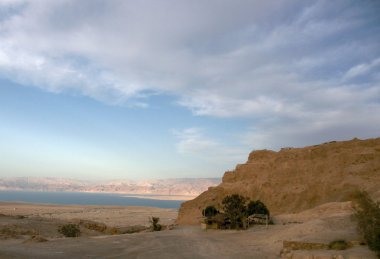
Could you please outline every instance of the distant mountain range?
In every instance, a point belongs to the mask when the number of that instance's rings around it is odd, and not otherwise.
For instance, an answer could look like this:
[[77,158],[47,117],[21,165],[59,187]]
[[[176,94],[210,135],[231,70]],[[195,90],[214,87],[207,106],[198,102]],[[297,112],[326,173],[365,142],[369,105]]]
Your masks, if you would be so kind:
[[183,195],[196,196],[205,191],[211,186],[215,186],[221,183],[221,178],[185,178],[163,179],[141,180],[124,180],[100,181],[92,182],[88,181],[62,178],[46,178],[24,177],[18,177],[16,178],[4,178],[0,179],[0,190],[21,190],[44,191],[56,191],[79,192],[94,192],[115,193],[138,194],[176,195]]

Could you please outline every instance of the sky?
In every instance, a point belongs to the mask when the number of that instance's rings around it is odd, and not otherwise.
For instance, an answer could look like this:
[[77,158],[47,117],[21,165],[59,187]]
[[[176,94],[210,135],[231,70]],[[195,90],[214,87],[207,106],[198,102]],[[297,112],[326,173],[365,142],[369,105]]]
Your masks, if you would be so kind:
[[221,177],[225,171],[234,169],[236,164],[245,162],[250,151],[261,149],[278,150],[282,147],[299,147],[335,140],[362,139],[380,137],[380,0],[341,0],[331,1],[285,0],[281,1],[173,0],[80,0],[0,0],[0,177],[59,177],[83,179],[136,179],[202,177]]

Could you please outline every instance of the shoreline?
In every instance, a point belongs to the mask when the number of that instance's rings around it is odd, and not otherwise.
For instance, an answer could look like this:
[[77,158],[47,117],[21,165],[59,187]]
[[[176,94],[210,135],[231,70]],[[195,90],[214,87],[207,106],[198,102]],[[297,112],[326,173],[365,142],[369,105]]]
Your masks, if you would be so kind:
[[25,192],[48,193],[65,193],[88,194],[95,194],[116,195],[120,195],[120,197],[132,198],[147,199],[155,200],[170,201],[186,201],[191,200],[197,197],[199,195],[193,195],[171,194],[173,195],[167,194],[143,193],[145,194],[137,193],[113,192],[107,192],[85,191],[64,191],[44,190],[40,190],[18,189],[0,189],[0,193],[1,191],[10,192]]
[[169,208],[178,209],[181,205],[182,202],[193,198],[193,196],[155,195],[156,194],[150,195],[144,194],[140,195],[134,194],[106,193],[70,192],[31,191],[25,190],[21,191],[17,190],[10,190],[4,191],[3,189],[0,193],[0,202],[17,203],[42,204],[55,205],[65,205],[69,206],[73,205],[88,206],[129,206],[148,207]]
[[111,209],[116,208],[153,208],[162,209],[177,210],[178,212],[178,209],[172,208],[165,208],[154,206],[146,206],[140,205],[142,206],[132,205],[96,205],[88,204],[90,205],[74,204],[70,204],[50,203],[36,202],[16,201],[4,201],[0,200],[0,213],[1,211],[1,207],[6,206],[16,206],[30,206],[51,207],[71,207],[76,208],[74,207],[85,208],[107,208]]
[[150,194],[146,194],[148,195],[142,194],[132,194],[130,195],[124,195],[123,197],[133,198],[146,199],[158,200],[169,201],[186,201],[191,200],[197,197],[197,196],[178,195],[164,195],[156,194],[158,195]]

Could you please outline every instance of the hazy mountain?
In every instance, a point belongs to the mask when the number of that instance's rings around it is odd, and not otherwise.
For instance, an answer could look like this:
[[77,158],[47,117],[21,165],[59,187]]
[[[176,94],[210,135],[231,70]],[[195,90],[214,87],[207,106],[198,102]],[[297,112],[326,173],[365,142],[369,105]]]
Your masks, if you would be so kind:
[[217,185],[221,182],[221,178],[186,178],[164,179],[138,180],[125,180],[99,181],[93,182],[81,180],[58,178],[45,178],[23,177],[19,177],[15,178],[4,178],[0,179],[0,190],[22,190],[45,191],[60,191],[83,192],[98,192],[117,193],[140,194],[180,195],[198,195],[208,189],[208,187]]

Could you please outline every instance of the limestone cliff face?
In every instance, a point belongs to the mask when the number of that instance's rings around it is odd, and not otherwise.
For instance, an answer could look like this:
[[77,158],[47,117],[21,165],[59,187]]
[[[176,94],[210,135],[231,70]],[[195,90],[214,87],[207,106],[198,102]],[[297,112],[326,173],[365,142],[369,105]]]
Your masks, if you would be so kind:
[[235,193],[254,199],[259,199],[265,203],[273,214],[298,212],[327,202],[348,201],[352,192],[359,189],[368,191],[376,199],[380,199],[380,138],[364,140],[354,139],[350,141],[333,142],[301,148],[287,148],[277,152],[266,150],[255,151],[250,154],[247,162],[236,166],[236,170],[225,173],[221,184],[216,187],[212,187],[193,200],[185,202],[181,206],[177,220],[179,224],[198,224],[202,209],[209,205],[219,207],[223,198],[227,195]]

